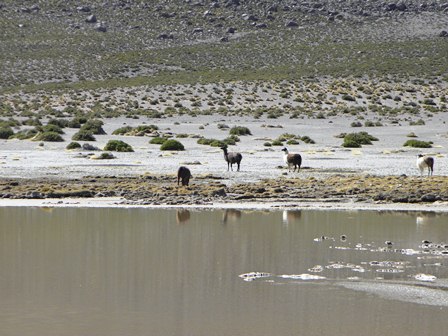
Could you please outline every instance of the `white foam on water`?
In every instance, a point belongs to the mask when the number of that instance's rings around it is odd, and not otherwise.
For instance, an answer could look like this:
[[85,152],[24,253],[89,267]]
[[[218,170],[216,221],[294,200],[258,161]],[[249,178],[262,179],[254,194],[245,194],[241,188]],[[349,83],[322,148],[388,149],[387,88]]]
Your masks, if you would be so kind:
[[297,274],[294,274],[290,275],[281,275],[278,277],[286,279],[303,280],[319,280],[326,279],[326,277],[316,275],[308,274],[303,274],[295,275]]
[[257,279],[264,278],[272,276],[272,274],[271,273],[263,272],[252,272],[248,273],[240,274],[239,277],[243,279],[245,281],[253,281]]
[[415,279],[420,281],[431,282],[435,281],[437,278],[436,276],[432,275],[430,275],[421,273],[414,276]]

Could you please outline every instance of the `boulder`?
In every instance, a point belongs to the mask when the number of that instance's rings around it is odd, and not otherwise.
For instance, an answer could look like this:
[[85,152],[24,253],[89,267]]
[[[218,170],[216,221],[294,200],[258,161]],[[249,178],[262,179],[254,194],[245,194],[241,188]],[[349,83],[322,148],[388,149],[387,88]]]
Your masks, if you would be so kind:
[[85,22],[90,23],[96,23],[97,21],[97,19],[95,15],[89,15],[85,20]]
[[104,22],[100,22],[95,25],[95,30],[96,30],[100,32],[107,32],[107,28]]
[[289,21],[288,21],[285,26],[288,27],[297,27],[299,26],[297,22],[295,21],[291,21],[293,20]]
[[83,12],[87,13],[91,11],[90,7],[86,6],[78,6],[76,9],[78,10],[76,11]]
[[443,30],[439,33],[439,37],[448,37],[448,31],[444,30]]

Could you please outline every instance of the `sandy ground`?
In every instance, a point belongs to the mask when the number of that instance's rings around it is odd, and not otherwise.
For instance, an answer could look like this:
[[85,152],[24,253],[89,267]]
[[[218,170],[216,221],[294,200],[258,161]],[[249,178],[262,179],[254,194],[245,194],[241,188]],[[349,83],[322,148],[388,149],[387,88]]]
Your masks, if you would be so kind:
[[[79,156],[90,152],[68,151],[64,149],[77,129],[65,129],[64,143],[45,143],[43,147],[36,142],[26,140],[1,140],[0,145],[0,178],[63,179],[83,178],[87,176],[111,176],[130,177],[145,174],[173,174],[173,184],[175,172],[180,165],[188,166],[195,177],[210,175],[222,177],[221,182],[229,186],[233,184],[259,182],[265,178],[292,177],[308,178],[312,177],[323,178],[340,173],[359,175],[367,174],[385,176],[389,175],[398,176],[404,174],[411,176],[419,175],[415,162],[418,153],[430,154],[435,157],[435,175],[448,176],[447,146],[448,140],[447,124],[448,114],[437,114],[422,126],[409,126],[407,121],[398,125],[383,121],[383,127],[355,128],[349,126],[355,118],[338,116],[325,119],[290,119],[286,117],[256,120],[250,117],[225,117],[217,115],[196,117],[186,116],[163,119],[106,119],[104,128],[108,135],[96,135],[97,141],[90,143],[102,149],[109,139],[120,139],[132,145],[135,153],[114,153],[117,158],[113,160],[94,160]],[[228,130],[218,130],[217,123],[223,123],[229,126],[247,126],[252,132],[253,136],[241,136],[241,141],[235,146],[230,146],[230,151],[240,151],[243,156],[241,172],[227,172],[227,166],[220,149],[197,144],[197,138],[179,138],[187,150],[180,152],[161,152],[158,145],[149,144],[150,137],[128,137],[110,135],[114,130],[125,125],[135,126],[145,124],[155,124],[165,132],[196,134],[210,138],[223,139],[229,135]],[[247,203],[233,202],[224,204],[218,201],[212,205],[191,206],[200,208],[221,207],[267,209],[299,207],[318,209],[339,209],[448,211],[448,204],[444,202],[425,204],[370,204],[359,202],[315,202],[286,202]],[[290,133],[309,136],[317,143],[288,146],[290,152],[301,152],[303,159],[303,169],[298,173],[289,173],[283,166],[281,147],[264,147],[263,143],[284,133]],[[108,206],[131,206],[118,198],[101,199],[26,200],[0,200],[1,206]],[[342,132],[353,132],[366,131],[380,140],[360,149],[346,149],[341,147],[342,139],[334,137]],[[435,147],[425,150],[402,147],[409,132],[414,132],[420,140],[433,141]],[[282,128],[265,127],[267,125],[281,125]]]
[[[303,170],[299,173],[300,177],[318,176],[341,172],[365,173],[377,175],[415,175],[419,174],[415,164],[417,154],[422,153],[435,155],[435,175],[448,175],[447,145],[448,143],[447,114],[437,114],[423,126],[410,126],[404,121],[401,126],[384,122],[384,127],[354,128],[349,125],[356,118],[333,117],[326,119],[291,119],[284,117],[277,119],[262,119],[209,116],[192,117],[188,116],[166,119],[149,119],[141,118],[137,120],[121,118],[106,120],[104,128],[108,135],[96,135],[97,141],[90,143],[102,149],[109,139],[120,139],[133,146],[135,153],[114,153],[118,159],[110,160],[93,160],[86,158],[80,158],[79,152],[64,150],[76,129],[66,129],[65,142],[59,143],[45,143],[42,148],[35,142],[27,140],[1,140],[0,145],[0,177],[27,178],[53,177],[58,178],[79,178],[98,175],[133,176],[146,173],[163,174],[175,173],[179,165],[189,166],[193,176],[200,174],[214,174],[225,178],[228,183],[258,181],[264,178],[273,178],[286,174],[286,170],[278,168],[283,165],[281,147],[263,147],[265,141],[276,138],[283,133],[290,133],[309,136],[317,143],[288,146],[290,152],[301,152],[303,159]],[[197,139],[193,138],[178,139],[185,145],[186,151],[170,153],[161,152],[158,145],[149,144],[150,137],[129,137],[109,135],[116,129],[125,125],[137,126],[145,123],[158,125],[160,129],[176,133],[198,134],[210,138],[223,139],[228,136],[228,130],[217,129],[217,123],[225,123],[231,127],[235,125],[246,126],[252,131],[253,136],[241,136],[241,141],[235,146],[231,146],[229,150],[242,152],[243,158],[240,172],[228,172],[220,149],[197,144]],[[348,149],[341,147],[342,139],[334,137],[342,132],[366,131],[380,139],[379,141],[359,149]],[[413,149],[402,146],[410,132],[414,132],[420,140],[434,141],[434,149]],[[282,125],[283,128],[262,127],[262,125]],[[204,130],[199,129],[199,125],[206,125]],[[201,164],[190,164],[197,161]]]

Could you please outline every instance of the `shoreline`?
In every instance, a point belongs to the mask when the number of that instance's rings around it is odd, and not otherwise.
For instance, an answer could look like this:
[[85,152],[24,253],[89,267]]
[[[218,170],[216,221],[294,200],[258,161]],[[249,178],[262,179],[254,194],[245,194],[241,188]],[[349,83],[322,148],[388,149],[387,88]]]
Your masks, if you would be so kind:
[[227,202],[216,202],[209,204],[183,204],[179,205],[165,204],[135,204],[125,203],[125,199],[121,197],[108,197],[104,198],[79,198],[53,199],[2,199],[0,202],[0,208],[11,207],[32,207],[55,208],[93,208],[148,209],[183,209],[200,211],[205,210],[233,209],[237,210],[270,211],[307,210],[319,210],[324,211],[328,210],[343,211],[376,211],[419,212],[429,212],[448,213],[448,202],[421,203],[417,204],[401,203],[386,203],[356,202],[352,201],[346,202],[338,201],[340,202],[331,201],[327,202],[319,201],[283,202],[245,202],[241,203]]

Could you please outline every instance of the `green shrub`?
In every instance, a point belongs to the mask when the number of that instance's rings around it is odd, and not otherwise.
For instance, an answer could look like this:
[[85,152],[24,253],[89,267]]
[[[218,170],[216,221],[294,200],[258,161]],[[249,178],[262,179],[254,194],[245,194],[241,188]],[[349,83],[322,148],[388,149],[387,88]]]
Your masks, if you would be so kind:
[[62,142],[64,141],[60,134],[55,132],[42,132],[44,133],[40,133],[33,139],[36,141],[55,142]]
[[126,127],[122,127],[117,129],[112,132],[112,135],[123,135],[130,132],[133,128],[130,126],[124,126]]
[[346,94],[345,93],[342,97],[343,100],[348,101],[352,101],[352,102],[356,101],[356,97],[355,99],[353,96]]
[[176,135],[176,138],[187,138],[189,135],[185,133],[180,133]]
[[410,120],[409,125],[414,126],[416,126],[425,125],[425,121],[421,119],[420,119],[416,121],[411,121]]
[[0,130],[0,139],[7,139],[14,135],[14,132],[11,127],[1,127]]
[[242,136],[247,135],[252,135],[250,130],[249,129],[249,128],[241,126],[235,126],[231,128],[229,132],[230,135],[238,135]]
[[22,130],[14,134],[12,137],[21,140],[30,139],[37,135],[38,133],[37,129],[30,129],[28,130]]
[[357,148],[361,147],[361,144],[356,141],[352,139],[344,139],[342,146],[348,148]]
[[29,118],[31,119],[24,120],[22,123],[22,125],[31,126],[42,126],[42,124],[38,118],[33,118],[35,119]]
[[50,119],[47,124],[50,125],[55,125],[61,128],[61,129],[67,127],[69,123],[69,121],[65,119]]
[[408,140],[402,145],[406,147],[421,148],[430,148],[432,147],[432,143],[430,142],[423,141],[413,139],[409,140]]
[[64,134],[64,133],[60,127],[56,125],[52,124],[47,124],[47,125],[39,127],[38,130],[44,133],[47,132],[52,132],[60,134]]
[[176,151],[182,151],[185,149],[183,145],[183,144],[178,141],[173,139],[169,139],[161,145],[160,149],[163,151],[167,150]]
[[211,148],[212,147],[219,147],[219,148],[223,147],[227,147],[227,143],[224,141],[219,140],[215,140],[210,143]]
[[288,133],[284,133],[280,135],[277,139],[277,140],[282,142],[288,140],[297,138],[296,137],[296,135]]
[[67,151],[68,150],[74,149],[81,148],[81,145],[77,142],[72,142],[70,143],[66,146]]
[[109,140],[103,150],[108,151],[127,152],[132,152],[134,151],[132,147],[128,144],[120,140]]
[[350,133],[345,135],[344,137],[344,141],[342,145],[344,147],[357,148],[362,146],[360,145],[367,145],[372,144],[372,141],[377,141],[379,140],[375,137],[374,137],[366,132],[360,132],[356,133]]
[[270,147],[273,145],[269,142],[265,142],[263,145],[266,147]]
[[351,127],[362,127],[362,123],[358,121],[355,121],[351,123]]
[[197,143],[203,145],[211,145],[212,142],[216,141],[216,139],[201,138],[197,140]]
[[77,141],[96,141],[96,140],[92,132],[80,130],[72,136],[72,140]]
[[273,140],[275,141],[272,141],[271,145],[274,146],[283,146],[283,143],[282,142],[278,140]]
[[85,124],[82,125],[80,130],[83,131],[87,131],[92,133],[93,134],[101,135],[106,133],[102,127],[104,123],[100,120],[96,119],[92,120],[88,120]]
[[291,139],[287,141],[286,144],[291,145],[298,145],[299,143],[300,142],[294,139]]
[[161,137],[156,137],[152,138],[149,142],[151,144],[155,144],[160,145],[167,141],[168,139]]
[[87,118],[83,117],[76,117],[74,118],[68,122],[67,127],[70,128],[80,128],[83,123],[84,125],[87,121]]
[[302,135],[301,140],[304,142],[308,144],[315,144],[315,141],[308,136],[303,136]]

